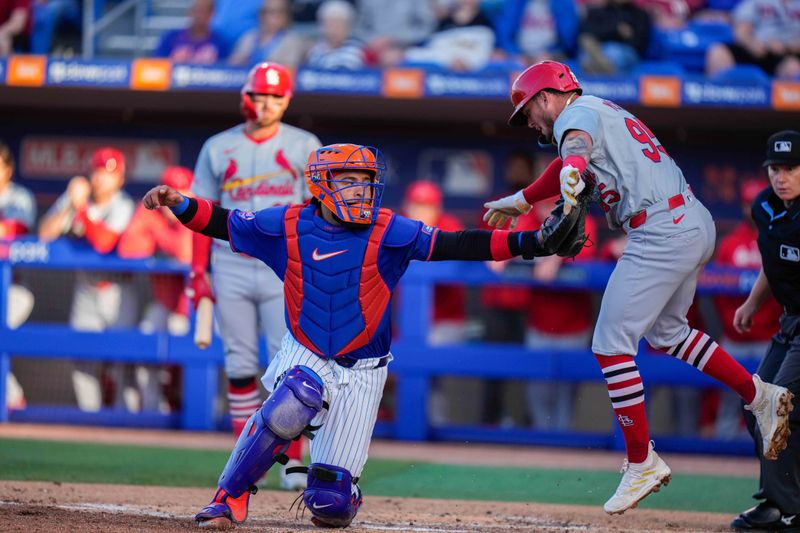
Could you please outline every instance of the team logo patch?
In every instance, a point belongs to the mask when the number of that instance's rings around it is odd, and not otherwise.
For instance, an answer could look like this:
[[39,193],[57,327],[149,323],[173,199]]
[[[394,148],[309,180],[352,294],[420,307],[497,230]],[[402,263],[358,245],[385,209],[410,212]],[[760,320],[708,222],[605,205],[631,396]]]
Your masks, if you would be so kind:
[[792,141],[776,141],[774,145],[774,152],[792,152]]
[[617,418],[618,418],[619,423],[624,427],[629,427],[634,425],[634,421],[628,416],[619,414]]
[[423,225],[422,229],[423,233],[430,235],[433,233],[434,229],[432,226],[427,225]]
[[782,260],[793,262],[800,262],[800,250],[796,247],[789,246],[785,245],[781,245],[780,250],[780,256]]
[[255,218],[255,214],[251,211],[238,211],[238,216],[243,219],[246,220],[252,220]]

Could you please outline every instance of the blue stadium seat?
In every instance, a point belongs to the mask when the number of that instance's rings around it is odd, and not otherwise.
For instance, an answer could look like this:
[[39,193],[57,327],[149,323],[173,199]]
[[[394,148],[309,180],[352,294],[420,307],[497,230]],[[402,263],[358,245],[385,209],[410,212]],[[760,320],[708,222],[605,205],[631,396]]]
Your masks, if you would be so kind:
[[707,8],[713,10],[729,11],[736,7],[740,0],[708,0],[707,4]]
[[680,64],[688,71],[700,72],[704,70],[705,64],[705,56],[707,48],[717,42],[733,42],[733,31],[729,24],[715,22],[690,22],[684,29],[668,31],[664,30],[656,30],[660,41],[663,57]]
[[673,76],[682,77],[686,74],[686,70],[678,63],[670,61],[642,61],[632,70],[631,74],[634,76],[646,75]]
[[712,77],[712,80],[717,82],[741,84],[768,84],[771,80],[770,76],[759,67],[755,65],[750,65],[745,64],[735,66],[719,73]]

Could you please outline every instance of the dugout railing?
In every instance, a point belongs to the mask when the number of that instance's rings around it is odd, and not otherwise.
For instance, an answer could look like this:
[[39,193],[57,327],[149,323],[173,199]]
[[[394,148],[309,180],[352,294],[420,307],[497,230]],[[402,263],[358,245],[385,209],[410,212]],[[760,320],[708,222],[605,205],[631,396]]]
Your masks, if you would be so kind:
[[[133,260],[98,255],[87,246],[66,240],[44,243],[33,240],[20,240],[0,245],[0,421],[63,423],[212,430],[220,428],[222,416],[215,412],[223,357],[221,344],[217,338],[206,351],[195,348],[191,335],[173,336],[166,333],[144,334],[135,329],[106,331],[101,333],[77,332],[65,324],[26,323],[14,330],[6,327],[5,304],[14,269],[67,270],[143,273],[186,273],[186,267],[172,261],[155,259]],[[624,444],[619,433],[555,432],[479,426],[433,426],[428,422],[427,401],[433,377],[447,375],[484,378],[555,380],[573,382],[599,382],[602,377],[589,350],[534,351],[520,345],[477,342],[446,346],[429,346],[426,339],[431,322],[434,285],[456,282],[474,286],[515,283],[522,287],[543,285],[527,276],[512,274],[500,276],[479,263],[444,263],[412,264],[400,286],[401,295],[395,313],[398,333],[392,348],[395,358],[389,369],[396,378],[395,416],[392,422],[378,422],[376,436],[406,440],[439,440],[529,444],[620,449]],[[74,359],[124,363],[177,364],[183,369],[181,412],[167,415],[154,412],[132,413],[114,408],[85,413],[76,407],[33,405],[9,412],[6,407],[6,379],[11,358]],[[715,381],[668,356],[650,354],[644,345],[638,361],[646,386],[673,385],[720,387]],[[602,292],[614,265],[606,263],[576,263],[566,265],[548,286],[568,290],[588,289]],[[699,294],[747,294],[758,272],[709,266],[698,281]],[[752,453],[752,443],[746,439],[728,441],[658,435],[660,450],[743,454]],[[745,364],[754,371],[755,360]]]

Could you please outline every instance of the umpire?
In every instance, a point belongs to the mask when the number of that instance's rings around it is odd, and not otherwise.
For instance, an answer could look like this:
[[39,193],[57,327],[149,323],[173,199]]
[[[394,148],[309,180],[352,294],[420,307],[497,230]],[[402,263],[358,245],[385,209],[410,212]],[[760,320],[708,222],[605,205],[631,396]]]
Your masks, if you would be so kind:
[[[752,206],[752,215],[758,230],[758,245],[762,259],[762,268],[747,300],[737,310],[734,317],[734,327],[741,332],[750,329],[752,317],[761,305],[773,294],[786,313],[780,318],[780,330],[772,339],[770,346],[758,369],[759,376],[765,381],[787,387],[795,396],[795,404],[800,396],[800,132],[787,130],[776,133],[769,138],[765,163],[771,186],[757,196]],[[761,436],[756,434],[755,420],[750,412],[745,412],[747,426],[755,441],[760,461],[760,490],[753,496],[764,501],[744,512],[732,522],[731,527],[739,531],[763,531],[800,532],[800,408],[795,408],[789,419],[790,436],[787,449],[783,450],[775,461],[764,460],[761,451]]]

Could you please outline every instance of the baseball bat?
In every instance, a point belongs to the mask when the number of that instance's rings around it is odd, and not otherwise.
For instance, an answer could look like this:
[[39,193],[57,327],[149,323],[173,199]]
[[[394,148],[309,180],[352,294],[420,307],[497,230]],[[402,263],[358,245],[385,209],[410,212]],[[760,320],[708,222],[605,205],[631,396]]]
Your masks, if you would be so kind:
[[213,312],[213,301],[207,297],[202,297],[198,303],[195,318],[195,325],[194,342],[198,348],[203,349],[207,348],[211,344]]

